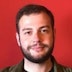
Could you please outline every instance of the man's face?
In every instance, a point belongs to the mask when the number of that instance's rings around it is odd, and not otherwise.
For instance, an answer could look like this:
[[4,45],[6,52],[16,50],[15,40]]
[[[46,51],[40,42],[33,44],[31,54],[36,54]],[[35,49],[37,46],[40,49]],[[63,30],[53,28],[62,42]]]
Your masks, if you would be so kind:
[[52,52],[54,43],[54,32],[51,25],[51,21],[48,15],[44,13],[38,13],[40,14],[36,14],[24,15],[22,16],[19,22],[19,34],[17,33],[16,35],[19,46],[20,46],[25,58],[31,61],[31,62],[40,63],[46,61],[48,59]]

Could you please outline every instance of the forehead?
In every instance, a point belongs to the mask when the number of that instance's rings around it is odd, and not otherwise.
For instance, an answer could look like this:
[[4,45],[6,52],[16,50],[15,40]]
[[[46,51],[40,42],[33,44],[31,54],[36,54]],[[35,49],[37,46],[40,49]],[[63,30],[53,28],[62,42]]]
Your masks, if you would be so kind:
[[20,18],[19,23],[19,28],[30,27],[34,27],[32,28],[36,27],[40,27],[46,25],[51,25],[51,21],[49,16],[47,14],[42,12],[43,13],[36,13],[28,15],[24,15]]

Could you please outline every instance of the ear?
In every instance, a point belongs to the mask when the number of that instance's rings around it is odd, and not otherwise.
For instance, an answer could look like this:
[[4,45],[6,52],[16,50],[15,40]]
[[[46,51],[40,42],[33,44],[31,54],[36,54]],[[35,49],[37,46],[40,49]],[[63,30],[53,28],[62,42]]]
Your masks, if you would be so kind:
[[16,39],[19,46],[20,46],[20,42],[19,35],[16,31]]

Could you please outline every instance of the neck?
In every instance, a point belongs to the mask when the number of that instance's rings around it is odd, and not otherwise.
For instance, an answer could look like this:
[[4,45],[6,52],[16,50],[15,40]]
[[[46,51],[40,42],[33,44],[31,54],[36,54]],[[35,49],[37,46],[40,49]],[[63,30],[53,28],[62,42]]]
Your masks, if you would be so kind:
[[45,62],[40,64],[31,62],[25,58],[24,59],[24,69],[29,72],[49,72],[50,71],[52,67],[52,63],[50,58],[46,61]]

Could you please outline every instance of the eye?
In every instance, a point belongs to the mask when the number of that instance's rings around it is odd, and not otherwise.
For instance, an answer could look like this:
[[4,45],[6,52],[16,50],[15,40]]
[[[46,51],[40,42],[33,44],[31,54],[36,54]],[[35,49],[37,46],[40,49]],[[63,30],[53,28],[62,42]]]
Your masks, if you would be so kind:
[[33,33],[30,31],[26,31],[25,30],[24,35],[31,35]]
[[42,30],[41,28],[41,33],[48,33],[49,32],[48,28],[43,28]]

